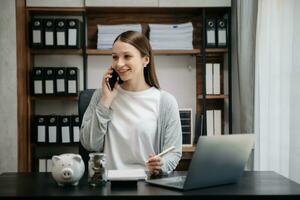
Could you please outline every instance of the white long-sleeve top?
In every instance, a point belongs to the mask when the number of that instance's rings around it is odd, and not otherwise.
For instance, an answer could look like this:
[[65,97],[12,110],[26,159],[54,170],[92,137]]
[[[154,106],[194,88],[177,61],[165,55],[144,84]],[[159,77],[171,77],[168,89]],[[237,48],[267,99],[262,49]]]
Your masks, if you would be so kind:
[[111,120],[108,126],[108,131],[105,139],[104,152],[106,155],[108,169],[130,169],[145,168],[145,162],[148,158],[149,154],[155,154],[154,148],[159,108],[160,91],[154,87],[152,87],[143,91],[135,92],[127,91],[121,88],[120,89],[111,106],[112,113]]
[[[175,150],[166,154],[162,158],[163,163],[162,170],[165,173],[169,173],[175,169],[182,155],[182,133],[179,113],[177,101],[171,94],[163,90],[159,90],[160,97],[159,98],[159,105],[157,121],[157,125],[154,142],[152,147],[156,155],[171,146],[175,146]],[[100,152],[104,151],[104,146],[107,146],[106,142],[112,122],[113,112],[112,108],[108,109],[100,103],[101,95],[101,89],[97,89],[94,93],[85,113],[83,117],[80,132],[80,143],[89,151],[96,151]],[[111,149],[112,152],[117,151],[122,151],[124,155],[128,151],[123,146],[116,146],[117,149]],[[125,112],[126,116],[131,115],[131,113]],[[133,145],[129,148],[135,148]],[[146,142],[149,144],[150,140]]]

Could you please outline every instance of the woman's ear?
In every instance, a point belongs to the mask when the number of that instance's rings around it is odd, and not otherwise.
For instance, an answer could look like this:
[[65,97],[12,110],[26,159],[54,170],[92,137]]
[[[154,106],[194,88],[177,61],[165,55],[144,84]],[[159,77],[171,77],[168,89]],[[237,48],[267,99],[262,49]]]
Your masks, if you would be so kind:
[[144,55],[143,60],[144,65],[148,65],[150,61],[150,60],[149,56],[145,56]]

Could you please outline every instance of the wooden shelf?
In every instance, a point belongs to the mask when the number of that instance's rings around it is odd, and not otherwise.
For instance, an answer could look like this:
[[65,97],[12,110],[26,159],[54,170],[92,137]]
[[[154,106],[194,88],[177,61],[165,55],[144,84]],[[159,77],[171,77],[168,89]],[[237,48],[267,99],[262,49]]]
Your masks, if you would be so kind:
[[[206,95],[206,99],[227,99],[228,97],[228,95]],[[203,95],[199,95],[198,98],[199,99],[203,99]]]
[[192,146],[182,146],[182,152],[194,152],[196,148],[196,146],[194,145]]
[[30,49],[30,52],[33,54],[54,54],[52,55],[59,54],[76,55],[81,55],[83,53],[82,49],[58,49],[55,48],[51,49]]
[[64,12],[76,13],[85,12],[86,9],[82,7],[59,7],[61,8],[57,7],[29,7],[25,8],[29,11],[38,12],[53,12],[58,13],[56,12],[61,12],[66,13]]
[[31,98],[30,96],[31,100],[70,100],[77,101],[79,98],[79,96],[31,96]]
[[207,53],[227,53],[228,52],[228,48],[206,48],[205,51]]
[[[156,55],[199,55],[200,53],[200,49],[186,50],[179,50],[173,49],[171,50],[153,50],[153,54]],[[112,50],[91,49],[87,49],[87,54],[90,55],[110,55],[112,54]]]
[[49,148],[53,147],[51,148],[60,147],[79,147],[79,143],[31,143],[31,147],[36,148],[48,148],[51,147]]

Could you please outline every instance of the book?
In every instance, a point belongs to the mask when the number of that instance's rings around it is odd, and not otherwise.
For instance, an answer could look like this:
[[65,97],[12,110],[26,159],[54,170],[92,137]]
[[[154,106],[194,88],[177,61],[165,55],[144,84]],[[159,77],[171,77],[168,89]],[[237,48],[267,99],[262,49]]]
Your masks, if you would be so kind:
[[147,177],[146,173],[144,169],[126,169],[124,170],[108,170],[107,177],[108,180],[113,181],[126,181],[139,180],[143,180]]

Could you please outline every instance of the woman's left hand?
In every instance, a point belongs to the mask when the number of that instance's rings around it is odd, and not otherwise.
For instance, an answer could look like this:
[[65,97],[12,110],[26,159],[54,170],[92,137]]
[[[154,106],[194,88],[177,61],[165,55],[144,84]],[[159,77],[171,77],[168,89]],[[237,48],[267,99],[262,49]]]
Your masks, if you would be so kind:
[[148,168],[151,175],[155,175],[156,176],[162,174],[162,169],[163,163],[162,159],[158,156],[151,154],[150,153],[147,164],[147,168]]

